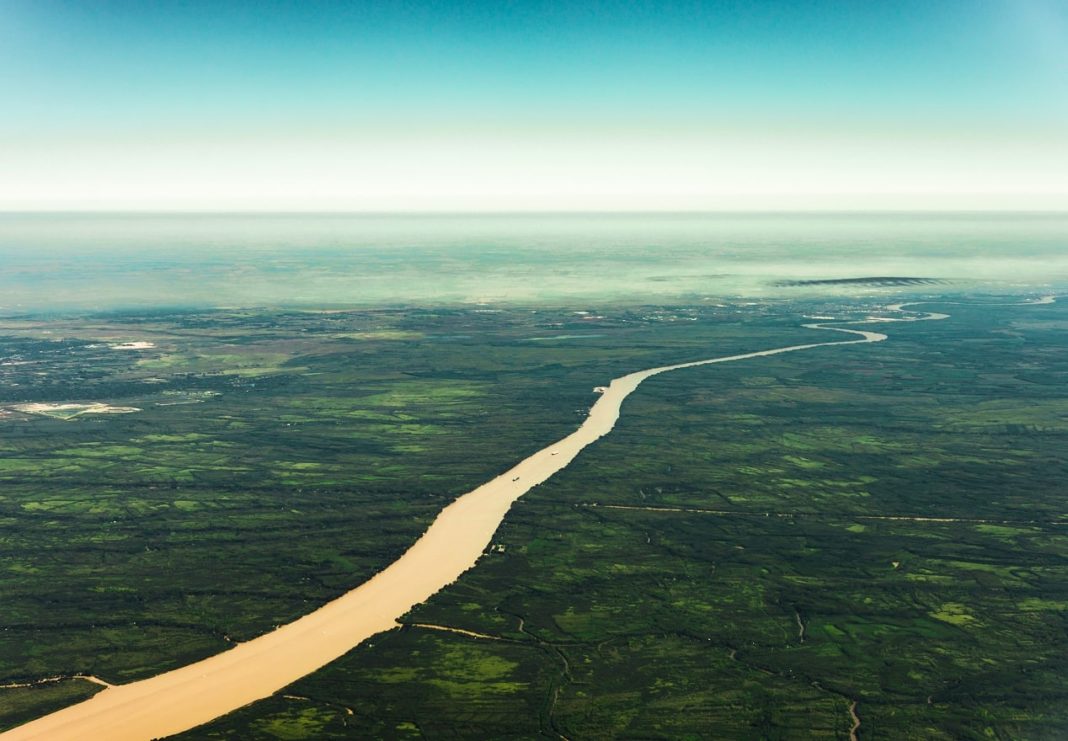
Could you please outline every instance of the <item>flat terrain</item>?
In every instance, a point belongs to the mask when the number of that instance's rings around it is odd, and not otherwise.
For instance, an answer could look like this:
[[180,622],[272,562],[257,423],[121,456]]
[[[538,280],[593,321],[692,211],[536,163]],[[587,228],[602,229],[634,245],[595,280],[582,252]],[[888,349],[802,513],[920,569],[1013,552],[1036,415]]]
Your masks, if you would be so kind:
[[[950,306],[948,321],[875,326],[891,336],[888,342],[689,369],[649,380],[627,401],[617,429],[516,505],[476,568],[405,618],[406,627],[380,636],[269,699],[184,735],[188,738],[470,737],[811,738],[1061,738],[1068,729],[1068,516],[1064,509],[1068,440],[1068,306]],[[831,338],[797,327],[805,315],[861,318],[904,296],[893,299],[553,310],[470,308],[323,313],[256,311],[6,320],[2,355],[0,539],[0,717],[7,727],[81,699],[100,687],[79,675],[120,684],[202,658],[294,618],[356,585],[399,555],[448,501],[578,426],[598,384],[638,368]]]
[[625,307],[609,312],[461,309],[346,312],[221,312],[6,320],[2,328],[0,411],[3,607],[0,622],[0,708],[6,726],[87,695],[100,687],[75,675],[89,675],[111,683],[131,682],[212,654],[289,621],[357,585],[400,555],[447,502],[577,426],[594,397],[593,387],[631,369],[795,340],[810,333],[796,328],[795,318],[772,307]]
[[1064,504],[1068,441],[1068,311],[1061,306],[947,307],[949,321],[887,326],[888,343],[839,349],[833,356],[795,355],[697,369],[652,380],[629,400],[618,428],[554,479],[519,501],[478,566],[407,618],[409,627],[387,634],[270,699],[186,735],[191,738],[467,737],[668,738],[1062,738],[1068,730],[1068,517]]

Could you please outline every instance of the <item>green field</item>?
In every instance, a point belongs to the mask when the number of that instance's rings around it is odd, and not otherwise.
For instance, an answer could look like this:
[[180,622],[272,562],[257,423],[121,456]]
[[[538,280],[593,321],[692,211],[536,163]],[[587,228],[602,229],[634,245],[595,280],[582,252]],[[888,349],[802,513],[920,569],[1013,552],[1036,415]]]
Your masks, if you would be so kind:
[[561,474],[520,501],[495,538],[505,551],[488,553],[474,570],[408,617],[408,622],[460,628],[502,640],[411,627],[388,634],[272,698],[191,733],[188,738],[470,737],[663,738],[849,738],[856,712],[858,739],[1063,738],[1068,731],[1068,514],[1064,506],[1068,420],[1064,409],[1068,356],[1061,307],[954,308],[948,321],[889,326],[890,342],[690,370],[653,379],[628,401],[619,427]]
[[[27,319],[3,323],[0,397],[0,685],[90,673],[114,684],[142,678],[217,652],[295,618],[358,584],[400,555],[447,502],[576,427],[594,398],[593,387],[636,367],[794,339],[803,332],[785,321],[763,322],[718,310],[636,307],[594,320],[566,309],[489,312],[477,308],[348,312],[226,312]],[[94,404],[140,409],[132,413],[61,416],[23,411],[27,404]],[[28,703],[56,704],[39,689],[0,688],[19,712],[0,712],[7,726],[26,716]],[[530,337],[575,334],[593,324],[604,337],[580,343],[529,342]],[[132,340],[156,345],[143,351],[114,350],[111,345]]]
[[[878,739],[1063,738],[1068,731],[1068,512],[1064,505],[1068,442],[1068,306],[946,307],[947,321],[880,325],[891,340],[684,370],[650,379],[627,401],[617,429],[514,507],[478,566],[406,618],[407,627],[384,634],[275,696],[187,734],[185,738],[842,738]],[[830,338],[798,327],[802,314],[866,316],[874,305],[815,300],[736,306],[599,307],[593,315],[568,310],[455,308],[331,313],[248,311],[6,321],[1,409],[0,685],[82,673],[121,683],[194,660],[292,619],[364,580],[402,552],[446,502],[577,426],[594,388],[627,370]],[[0,723],[11,726],[98,689],[80,679],[0,691]],[[128,414],[80,414],[67,420],[17,411],[17,404],[91,402],[140,408]],[[152,350],[112,351],[107,342],[151,340]]]

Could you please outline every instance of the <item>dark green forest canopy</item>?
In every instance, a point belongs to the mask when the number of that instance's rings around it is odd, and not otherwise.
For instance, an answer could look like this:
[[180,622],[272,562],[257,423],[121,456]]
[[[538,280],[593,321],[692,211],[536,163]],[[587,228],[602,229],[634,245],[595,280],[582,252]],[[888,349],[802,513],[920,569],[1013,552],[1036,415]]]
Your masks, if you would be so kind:
[[[578,426],[595,396],[592,388],[632,369],[743,348],[794,341],[803,334],[792,317],[770,307],[763,313],[723,307],[622,307],[607,313],[538,309],[501,311],[478,307],[336,312],[245,311],[6,320],[0,330],[0,549],[3,604],[0,619],[0,685],[87,674],[112,682],[132,681],[210,655],[299,616],[362,582],[400,555],[447,502]],[[15,722],[38,700],[44,709],[57,703],[56,687],[0,689],[0,709]]]
[[[626,403],[620,425],[559,475],[518,502],[477,567],[405,619],[410,626],[379,637],[278,695],[188,734],[188,738],[451,737],[848,737],[856,717],[861,738],[1059,737],[1064,732],[1066,564],[1064,497],[1068,311],[1054,306],[947,307],[947,321],[879,326],[890,341],[681,371],[650,380]],[[446,501],[577,426],[597,384],[637,368],[812,340],[815,333],[797,327],[805,314],[864,317],[877,306],[810,301],[740,307],[618,307],[596,313],[460,310],[320,314],[253,312],[70,320],[61,343],[26,325],[10,329],[3,354],[31,364],[7,366],[3,446],[4,595],[3,676],[6,683],[85,673],[120,683],[184,663],[291,619],[358,583],[404,550]],[[63,693],[42,687],[0,690],[8,725],[57,706]],[[141,408],[128,414],[81,414],[67,421],[18,410],[23,403],[89,403]],[[152,341],[152,350],[112,350],[121,341]]]

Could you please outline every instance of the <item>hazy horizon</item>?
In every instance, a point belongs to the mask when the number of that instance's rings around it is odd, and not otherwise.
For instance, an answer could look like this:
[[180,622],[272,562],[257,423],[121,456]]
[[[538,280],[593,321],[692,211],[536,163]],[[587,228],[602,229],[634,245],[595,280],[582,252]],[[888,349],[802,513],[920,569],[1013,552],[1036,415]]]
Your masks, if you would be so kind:
[[907,275],[944,281],[940,285],[907,289],[934,291],[1044,289],[1068,283],[1068,252],[1064,248],[1068,215],[1061,213],[736,213],[492,214],[312,214],[46,213],[0,214],[0,311],[148,309],[164,307],[359,306],[470,304],[593,304],[608,301],[702,301],[717,297],[782,298],[820,291],[842,295],[894,296],[902,290],[860,287],[786,288],[777,281]]

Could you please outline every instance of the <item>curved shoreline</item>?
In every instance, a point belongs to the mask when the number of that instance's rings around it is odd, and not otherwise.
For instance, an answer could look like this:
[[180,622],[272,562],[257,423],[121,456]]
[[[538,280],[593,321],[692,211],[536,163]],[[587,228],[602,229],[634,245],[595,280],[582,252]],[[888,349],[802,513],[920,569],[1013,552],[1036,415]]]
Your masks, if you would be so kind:
[[[887,334],[811,323],[802,327],[859,335],[859,339],[802,344],[652,368],[614,378],[576,431],[535,453],[488,482],[463,495],[444,508],[428,528],[401,557],[361,585],[299,619],[214,656],[144,680],[106,688],[91,698],[0,734],[4,741],[31,739],[65,740],[148,741],[189,730],[272,694],[343,655],[373,635],[396,627],[398,618],[451,583],[478,561],[514,501],[565,467],[587,446],[614,429],[623,401],[647,378],[675,370],[825,347],[886,341]],[[835,323],[846,324],[943,319],[949,315],[929,313],[922,316],[903,318],[869,318]],[[887,309],[907,312],[902,303]]]

